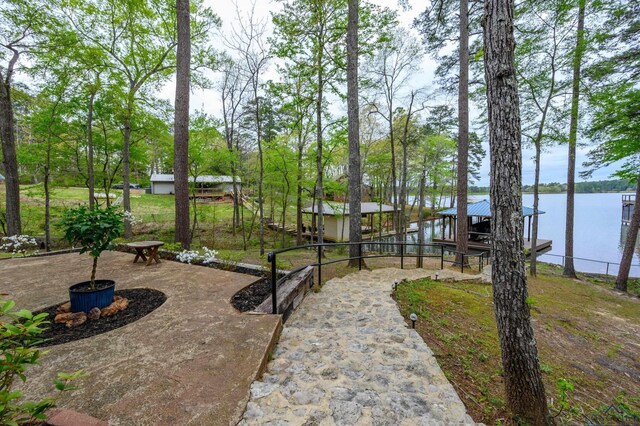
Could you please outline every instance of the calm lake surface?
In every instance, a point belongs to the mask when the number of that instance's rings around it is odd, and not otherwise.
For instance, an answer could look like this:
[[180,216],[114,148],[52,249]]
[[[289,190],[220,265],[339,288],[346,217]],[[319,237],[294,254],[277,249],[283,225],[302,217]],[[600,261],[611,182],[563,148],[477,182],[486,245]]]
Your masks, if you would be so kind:
[[[591,259],[619,264],[625,242],[628,226],[623,226],[621,220],[621,207],[622,193],[602,193],[598,194],[575,194],[574,243],[574,256],[579,258]],[[546,212],[539,219],[539,238],[549,239],[553,240],[552,248],[549,254],[564,255],[564,242],[566,207],[566,194],[541,194],[539,208]],[[606,273],[606,263],[598,263],[579,260],[575,260],[575,266],[578,271]],[[637,241],[632,265],[631,276],[640,277],[640,241]],[[554,263],[562,263],[561,257],[547,255],[541,256],[541,260]],[[533,206],[533,194],[524,194],[522,203],[527,206]],[[615,274],[618,270],[617,265],[609,265],[609,272]]]
[[[593,261],[575,259],[575,266],[578,271],[583,272],[605,273],[609,261],[609,274],[617,274],[618,268],[627,234],[628,226],[623,226],[621,220],[621,207],[622,193],[601,193],[597,194],[575,194],[574,244],[574,258],[592,259]],[[540,215],[538,238],[553,240],[551,250],[538,257],[545,262],[563,264],[566,205],[566,194],[540,194],[540,208],[545,214]],[[636,244],[630,275],[634,277],[640,277],[640,238]],[[441,221],[436,221],[425,226],[426,240],[431,241],[432,235],[441,235]],[[523,194],[523,205],[533,207],[533,194]],[[489,198],[489,196],[475,195],[470,198],[470,202]],[[409,242],[417,242],[417,233],[408,235]]]

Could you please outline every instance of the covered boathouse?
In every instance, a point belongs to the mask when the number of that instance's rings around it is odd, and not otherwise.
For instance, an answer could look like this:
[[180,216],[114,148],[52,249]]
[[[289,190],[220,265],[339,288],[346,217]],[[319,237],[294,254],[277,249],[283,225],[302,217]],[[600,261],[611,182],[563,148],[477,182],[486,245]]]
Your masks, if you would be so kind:
[[[323,202],[323,207],[324,239],[333,242],[344,242],[349,241],[350,224],[349,219],[350,215],[348,203],[332,202]],[[388,227],[390,221],[388,216],[392,215],[394,210],[392,206],[381,204],[374,202],[361,202],[362,229],[363,239],[368,235],[370,237],[391,235],[396,232]],[[313,224],[317,223],[318,210],[315,204],[302,210],[304,214],[312,215],[311,226],[303,228],[303,234],[306,236],[318,236]],[[382,227],[375,228],[380,225],[382,223]],[[383,229],[386,223],[387,229]]]
[[[491,214],[489,200],[483,200],[478,202],[468,203],[467,209],[468,231],[468,247],[471,249],[488,250],[490,246]],[[438,212],[442,219],[441,231],[442,230],[441,238],[434,238],[432,242],[450,245],[455,245],[456,241],[457,211],[457,207]],[[531,225],[534,212],[532,208],[523,206],[523,221],[527,221],[526,226],[527,233],[524,242],[525,249],[531,250]],[[538,252],[550,248],[552,244],[552,240],[546,240],[538,237],[536,251]],[[544,214],[544,211],[538,211],[538,214]]]

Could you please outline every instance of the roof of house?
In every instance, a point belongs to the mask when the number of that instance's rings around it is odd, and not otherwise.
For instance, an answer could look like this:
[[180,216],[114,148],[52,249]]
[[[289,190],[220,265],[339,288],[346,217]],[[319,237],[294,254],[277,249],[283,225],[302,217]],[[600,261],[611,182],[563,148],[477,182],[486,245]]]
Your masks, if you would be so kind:
[[[346,204],[338,202],[323,202],[323,215],[329,216],[342,215],[349,215],[349,207],[348,203]],[[375,202],[361,202],[361,214],[373,214],[382,212],[386,213],[394,211],[393,207],[388,205],[381,205]],[[317,205],[315,204],[302,210],[307,213],[317,213]]]
[[[490,202],[486,199],[478,202],[468,203],[467,208],[467,216],[491,217]],[[445,216],[457,216],[457,207],[449,209],[438,212],[438,214]],[[533,216],[534,212],[533,208],[523,206],[523,216]],[[537,214],[544,214],[544,211],[539,210]]]
[[[196,182],[199,183],[232,183],[234,179],[230,176],[223,176],[203,175],[197,177]],[[174,174],[152,174],[150,178],[151,182],[161,182],[174,183]],[[236,183],[241,183],[241,179],[238,177],[236,177]],[[193,177],[190,176],[188,181],[193,182]]]

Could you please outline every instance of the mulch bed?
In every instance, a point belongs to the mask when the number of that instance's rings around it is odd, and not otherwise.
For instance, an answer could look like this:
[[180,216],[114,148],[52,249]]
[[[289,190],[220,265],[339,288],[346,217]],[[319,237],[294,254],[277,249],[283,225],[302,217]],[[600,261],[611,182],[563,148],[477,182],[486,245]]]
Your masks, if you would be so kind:
[[135,289],[119,290],[114,293],[129,300],[128,308],[111,317],[102,317],[95,321],[89,321],[75,328],[68,328],[63,324],[58,324],[53,322],[58,306],[64,302],[34,312],[34,315],[44,312],[49,314],[47,318],[50,322],[47,327],[39,336],[41,339],[47,339],[38,346],[44,347],[66,343],[94,336],[119,328],[135,321],[149,314],[163,304],[166,300],[166,295],[159,291],[151,289],[141,288]]
[[241,312],[245,312],[253,310],[268,298],[271,294],[271,285],[270,280],[265,278],[241,290],[232,297],[231,302],[234,307]]

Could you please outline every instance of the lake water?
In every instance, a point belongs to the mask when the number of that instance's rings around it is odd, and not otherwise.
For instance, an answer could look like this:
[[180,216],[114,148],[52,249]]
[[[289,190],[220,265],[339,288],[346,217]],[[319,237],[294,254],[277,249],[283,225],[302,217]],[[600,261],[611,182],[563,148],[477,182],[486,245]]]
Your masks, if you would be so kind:
[[[605,273],[609,261],[609,274],[616,274],[625,242],[628,226],[623,226],[621,220],[621,207],[622,193],[601,193],[597,194],[575,194],[574,244],[574,255],[575,259],[574,263],[577,270],[583,272]],[[541,194],[539,209],[546,213],[540,215],[538,238],[553,240],[552,249],[540,256],[540,260],[551,263],[562,264],[564,252],[564,242],[566,207],[566,194]],[[630,275],[636,277],[640,277],[640,238],[636,244]],[[425,226],[426,240],[430,241],[432,235],[441,235],[441,221],[436,221]],[[533,207],[533,194],[523,194],[523,205]],[[486,196],[470,196],[470,202],[489,198]],[[417,234],[409,234],[408,241],[417,243]],[[590,261],[580,259],[592,259]]]
[[[625,242],[628,226],[623,226],[621,220],[622,211],[621,207],[622,193],[603,193],[598,194],[575,194],[574,241],[574,257],[597,260],[603,262],[620,263]],[[546,212],[539,219],[539,238],[549,239],[553,240],[552,248],[549,254],[564,255],[565,246],[564,242],[566,207],[566,194],[541,194],[539,209]],[[606,273],[606,263],[591,262],[575,259],[575,266],[578,271]],[[636,244],[631,272],[631,276],[640,277],[640,239]],[[541,256],[541,260],[554,263],[562,263],[562,258],[546,254]],[[533,206],[533,194],[524,194],[522,203],[527,206]],[[615,274],[618,270],[618,266],[609,264],[609,273]]]

